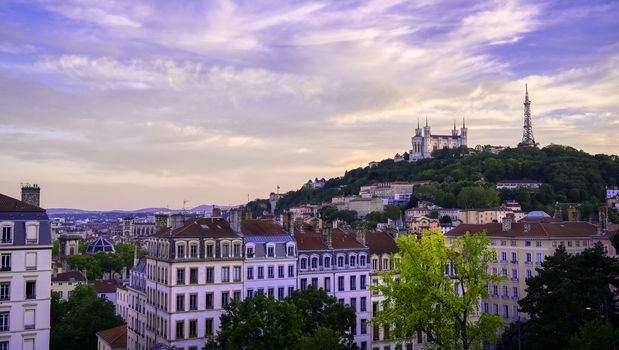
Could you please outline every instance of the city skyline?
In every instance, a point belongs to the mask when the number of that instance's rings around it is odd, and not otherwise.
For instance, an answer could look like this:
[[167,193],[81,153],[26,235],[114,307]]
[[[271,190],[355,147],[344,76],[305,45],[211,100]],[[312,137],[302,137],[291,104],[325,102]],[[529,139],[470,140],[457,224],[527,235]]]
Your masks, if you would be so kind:
[[240,204],[281,188],[283,192],[299,188],[308,178],[341,176],[344,171],[409,150],[417,119],[428,120],[434,133],[449,133],[455,120],[467,119],[469,146],[489,144],[515,147],[522,139],[524,85],[528,85],[535,139],[540,145],[563,144],[592,153],[619,154],[619,21],[619,3],[596,2],[522,1],[465,2],[403,1],[347,2],[276,2],[260,7],[251,2],[159,3],[73,1],[30,3],[11,0],[0,5],[0,142],[3,174],[0,178],[0,192],[18,198],[20,182],[38,183],[42,187],[41,206],[92,209],[133,209],[158,206],[180,208],[186,198],[190,207],[202,204]]

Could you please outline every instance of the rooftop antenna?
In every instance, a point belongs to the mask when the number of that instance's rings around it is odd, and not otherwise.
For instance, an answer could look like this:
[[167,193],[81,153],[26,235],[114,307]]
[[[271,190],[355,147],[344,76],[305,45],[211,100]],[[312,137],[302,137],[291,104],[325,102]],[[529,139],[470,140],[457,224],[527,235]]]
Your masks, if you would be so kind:
[[190,202],[187,200],[183,200],[183,204],[182,209],[183,212],[186,212],[187,210],[186,205]]

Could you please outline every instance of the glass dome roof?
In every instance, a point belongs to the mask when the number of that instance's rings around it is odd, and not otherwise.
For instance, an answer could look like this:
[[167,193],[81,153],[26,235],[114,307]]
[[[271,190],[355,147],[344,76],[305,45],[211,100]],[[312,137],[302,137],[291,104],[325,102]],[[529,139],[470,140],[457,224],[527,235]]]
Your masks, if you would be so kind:
[[114,253],[115,251],[113,244],[107,239],[102,237],[99,237],[87,247],[86,253],[106,252],[110,253]]

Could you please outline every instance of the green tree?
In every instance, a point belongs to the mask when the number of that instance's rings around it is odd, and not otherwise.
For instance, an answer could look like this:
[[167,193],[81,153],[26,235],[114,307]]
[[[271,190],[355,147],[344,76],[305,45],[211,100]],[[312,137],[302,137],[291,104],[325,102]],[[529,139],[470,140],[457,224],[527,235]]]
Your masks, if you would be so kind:
[[53,241],[52,254],[54,256],[59,256],[60,245],[60,241],[59,240],[55,240]]
[[612,257],[607,256],[601,243],[597,243],[594,247],[574,255],[568,254],[565,247],[561,246],[556,250],[555,254],[546,258],[536,276],[527,279],[527,296],[519,301],[522,311],[529,313],[531,318],[528,322],[529,331],[527,348],[538,349],[554,349],[567,348],[571,340],[579,331],[587,321],[593,321],[611,324],[613,316],[613,302],[616,295],[615,289],[608,286],[619,287],[619,261]]
[[318,216],[323,220],[326,222],[332,222],[336,220],[337,218],[338,213],[338,209],[336,207],[332,206],[327,206],[320,208],[318,211]]
[[342,210],[337,212],[336,217],[340,220],[342,220],[349,224],[350,224],[357,219],[358,213],[357,215],[357,211],[353,210]]
[[328,295],[324,289],[315,289],[312,285],[305,291],[296,290],[292,295],[287,298],[287,301],[295,305],[303,316],[304,321],[304,333],[307,335],[315,334],[319,327],[325,327],[334,332],[339,342],[347,347],[352,347],[354,337],[350,329],[355,329],[356,321],[355,311],[349,306],[342,305],[338,303],[336,298]]
[[298,349],[298,339],[302,336],[303,320],[302,315],[293,304],[276,300],[261,293],[257,293],[251,298],[247,298],[239,303],[229,303],[221,317],[221,327],[214,342],[222,349]]
[[572,336],[570,340],[570,350],[614,350],[618,344],[619,334],[609,323],[597,321],[588,321],[584,323],[577,335]]
[[499,202],[499,193],[495,189],[477,186],[473,187],[466,187],[461,189],[457,196],[457,203],[459,207],[464,208],[486,208],[498,206]]
[[58,296],[52,297],[51,340],[51,349],[55,350],[60,349],[66,350],[81,349],[95,349],[97,346],[97,338],[95,334],[100,331],[118,326],[124,323],[123,319],[119,316],[115,314],[115,307],[111,302],[105,299],[98,297],[94,289],[88,285],[80,285],[76,287],[68,301],[59,300]]
[[311,334],[307,334],[302,337],[300,341],[300,350],[314,350],[318,349],[325,350],[340,350],[351,349],[343,344],[341,342],[336,332],[329,328],[320,326]]
[[401,216],[402,212],[402,210],[400,206],[396,205],[389,205],[384,208],[383,217],[384,215],[385,221],[388,221],[385,219],[397,220],[399,220]]
[[118,243],[114,245],[116,254],[121,258],[122,263],[128,270],[133,267],[135,250],[135,245],[128,243]]
[[374,211],[369,213],[365,216],[365,220],[367,221],[382,222],[386,222],[386,220],[382,221],[384,217],[382,212]]
[[[445,238],[438,230],[430,230],[419,235],[401,236],[396,239],[401,260],[396,266],[396,270],[383,274],[385,284],[374,288],[384,295],[383,309],[373,321],[377,324],[394,326],[394,337],[404,337],[416,331],[423,331],[433,339],[435,345],[443,349],[463,349],[478,348],[483,340],[492,340],[502,325],[501,319],[497,315],[481,314],[475,322],[474,318],[479,314],[478,303],[480,298],[487,296],[486,284],[502,281],[502,276],[488,273],[490,260],[495,252],[489,248],[489,242],[483,233],[467,234],[463,237],[455,239],[450,247],[446,245]],[[450,266],[454,266],[457,273],[446,273]]]
[[442,224],[451,224],[452,222],[451,216],[445,215],[439,218],[439,222]]

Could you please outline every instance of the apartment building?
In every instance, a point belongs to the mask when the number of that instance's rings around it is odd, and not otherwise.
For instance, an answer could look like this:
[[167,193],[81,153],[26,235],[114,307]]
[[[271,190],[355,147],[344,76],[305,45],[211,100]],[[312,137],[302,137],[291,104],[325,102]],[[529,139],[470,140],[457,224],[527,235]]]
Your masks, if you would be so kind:
[[[378,231],[365,232],[366,244],[369,249],[371,269],[370,275],[372,285],[377,286],[384,283],[381,273],[394,270],[394,259],[397,259],[398,248],[394,239],[390,234]],[[422,349],[425,341],[425,336],[422,332],[418,332],[406,339],[392,339],[389,327],[382,327],[378,325],[372,325],[372,350],[389,350],[402,349],[413,350]],[[376,317],[378,313],[382,308],[382,303],[385,297],[376,291],[371,292],[372,317]]]
[[565,246],[568,252],[575,253],[593,246],[596,242],[601,240],[596,226],[586,222],[553,222],[513,223],[513,216],[506,216],[501,223],[473,224],[463,224],[446,233],[447,244],[451,244],[454,238],[463,236],[467,232],[480,232],[485,230],[488,238],[496,252],[496,256],[491,265],[493,273],[505,275],[506,281],[488,286],[489,296],[482,303],[482,312],[501,315],[507,323],[528,316],[519,312],[518,301],[526,295],[526,278],[536,275],[535,269],[540,266],[546,257],[554,254],[555,250],[561,245]]
[[237,222],[231,223],[232,227],[242,233],[245,253],[244,269],[245,273],[244,284],[244,297],[252,297],[255,293],[260,292],[281,300],[290,295],[296,289],[297,283],[297,251],[295,239],[279,225],[271,220],[238,220]]
[[130,270],[129,283],[125,286],[118,287],[117,314],[121,315],[125,320],[127,324],[127,350],[146,350],[146,325],[147,321],[146,314],[146,305],[147,301],[146,288],[146,259],[141,259],[134,263],[134,267]]
[[241,300],[243,291],[243,243],[241,235],[234,231],[226,220],[219,218],[201,218],[185,221],[173,220],[172,227],[161,231],[147,239],[146,274],[146,325],[145,334],[147,349],[156,344],[191,350],[201,349],[206,342],[207,338],[213,335],[220,326],[220,316],[225,305],[233,300]]
[[497,207],[499,208],[476,209],[464,209],[460,211],[458,218],[465,224],[476,224],[499,223],[507,216],[511,214],[514,215],[513,221],[518,221],[522,219],[526,216],[526,213],[512,210],[504,207]]
[[320,232],[313,227],[296,228],[294,235],[298,248],[298,289],[305,290],[310,284],[317,288],[323,288],[331,295],[337,298],[338,302],[352,306],[356,311],[357,322],[354,332],[355,342],[362,350],[369,349],[371,342],[369,331],[369,321],[371,317],[369,284],[370,272],[368,249],[365,243],[365,235],[363,231],[353,232],[348,232],[326,225]]
[[[0,194],[0,256],[1,260],[0,273],[0,349],[49,349],[50,323],[51,274],[51,258],[52,250],[50,221],[45,210],[38,207],[38,188],[35,184],[36,196],[21,195],[32,203],[28,203]],[[21,190],[33,190],[32,185]]]
[[58,293],[59,297],[67,301],[77,286],[88,283],[87,280],[83,273],[79,271],[68,271],[59,273],[53,272],[51,280],[51,291]]

